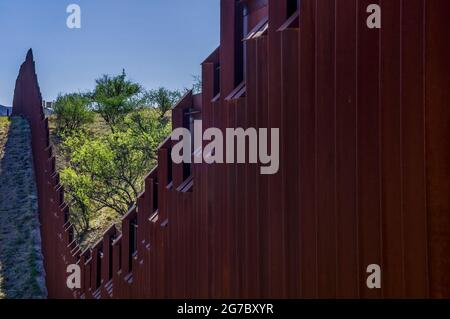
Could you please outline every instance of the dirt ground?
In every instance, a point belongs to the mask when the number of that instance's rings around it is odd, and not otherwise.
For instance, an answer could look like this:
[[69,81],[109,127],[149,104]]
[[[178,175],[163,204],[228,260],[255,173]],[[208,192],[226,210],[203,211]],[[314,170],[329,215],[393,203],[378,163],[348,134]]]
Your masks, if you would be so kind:
[[39,228],[37,194],[33,168],[29,125],[22,118],[14,118],[10,120],[4,117],[0,117],[0,298],[15,299],[31,298],[33,299],[46,297],[45,283],[40,241],[40,232]]

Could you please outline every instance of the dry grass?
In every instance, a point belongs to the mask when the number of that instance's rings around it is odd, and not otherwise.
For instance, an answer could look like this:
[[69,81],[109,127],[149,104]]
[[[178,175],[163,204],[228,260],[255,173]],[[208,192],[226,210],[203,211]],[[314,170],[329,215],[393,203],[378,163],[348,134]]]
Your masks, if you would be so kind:
[[37,193],[34,176],[29,127],[26,121],[20,118],[13,118],[10,123],[6,118],[0,118],[0,298],[44,298],[46,295],[41,251],[40,232],[38,213]]

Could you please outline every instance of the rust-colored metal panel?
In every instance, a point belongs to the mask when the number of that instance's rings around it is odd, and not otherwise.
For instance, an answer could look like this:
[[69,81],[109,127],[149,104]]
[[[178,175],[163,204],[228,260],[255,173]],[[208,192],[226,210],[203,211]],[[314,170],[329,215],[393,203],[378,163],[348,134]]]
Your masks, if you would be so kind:
[[388,298],[398,298],[404,295],[405,290],[403,240],[404,229],[402,207],[402,158],[401,145],[402,141],[401,126],[401,110],[402,106],[401,91],[401,45],[400,41],[401,35],[401,26],[399,22],[401,18],[401,1],[382,1],[381,4],[385,10],[383,18],[384,27],[381,31],[381,75],[381,118],[382,124],[381,128],[382,158],[382,195],[383,245],[383,268],[387,270],[383,275],[384,296]]
[[[278,173],[270,178],[269,187],[268,209],[271,222],[271,228],[268,234],[270,243],[269,252],[270,265],[268,274],[271,283],[269,296],[282,298],[286,297],[287,275],[285,267],[285,262],[286,258],[285,251],[285,210],[283,198],[284,189],[283,184],[284,169],[283,162],[284,155],[281,149],[282,145],[280,142],[280,169]],[[281,105],[281,61],[280,57],[281,47],[281,35],[278,30],[286,20],[286,4],[285,0],[269,0],[268,56],[270,62],[268,66],[268,80],[270,84],[268,88],[268,128],[280,128],[280,141],[284,140],[282,129],[281,131],[283,118],[286,116]]]
[[428,228],[429,265],[430,291],[432,297],[439,298],[450,298],[450,292],[450,195],[450,149],[449,145],[450,127],[449,105],[450,97],[449,85],[450,81],[450,43],[444,39],[450,39],[450,28],[448,28],[448,12],[450,12],[450,2],[443,0],[427,0],[425,6],[426,54],[425,78],[426,84],[425,92],[426,114],[426,144],[427,196]]
[[[269,236],[265,235],[269,233],[271,225],[267,204],[267,200],[269,196],[269,177],[258,173],[258,178],[257,185],[258,187],[257,212],[259,216],[260,230],[259,244],[260,254],[260,258],[259,262],[260,268],[260,297],[265,298],[269,298],[271,285],[269,275],[270,264],[269,249]],[[258,89],[258,105],[257,128],[268,128],[268,88],[269,84],[268,79],[268,47],[267,36],[262,36],[256,40],[257,44],[258,82],[257,91]]]
[[425,39],[424,28],[424,0],[412,0],[402,5],[402,57],[401,79],[402,105],[401,124],[402,130],[402,177],[404,232],[404,239],[405,247],[404,254],[405,278],[409,278],[405,282],[405,296],[412,298],[423,298],[428,296],[427,263],[427,225],[425,171],[425,116],[424,93],[425,84],[424,71],[424,43]]
[[298,145],[300,154],[299,163],[299,213],[301,228],[300,232],[301,274],[300,296],[304,298],[318,298],[317,283],[317,218],[316,199],[317,189],[315,177],[316,171],[316,160],[317,146],[315,142],[316,136],[316,112],[315,108],[316,94],[315,68],[316,62],[316,4],[314,0],[303,0],[300,6],[300,29],[299,36],[300,54],[299,69],[300,73],[299,80],[299,141]]
[[[236,231],[236,253],[237,270],[236,277],[237,282],[236,291],[236,297],[240,298],[244,298],[247,294],[244,288],[245,284],[245,252],[243,243],[245,240],[244,216],[246,201],[245,197],[246,171],[244,165],[237,165],[236,170],[236,187],[235,191],[236,205],[236,217],[234,226]],[[246,99],[237,99],[235,108],[236,120],[235,118],[236,127],[245,127],[245,115]]]
[[335,133],[336,129],[335,80],[335,2],[324,0],[318,0],[316,6],[316,64],[315,68],[316,84],[316,102],[315,106],[316,116],[316,136],[315,141],[317,150],[316,157],[316,171],[315,175],[316,183],[317,235],[318,297],[327,298],[336,297],[336,241],[336,174]]
[[[244,225],[245,236],[242,244],[244,248],[243,261],[245,265],[243,277],[244,279],[244,290],[248,292],[244,297],[251,298],[257,298],[259,291],[259,258],[260,254],[259,247],[259,218],[257,210],[257,189],[258,185],[257,181],[258,169],[257,165],[249,163],[250,156],[247,151],[246,157],[247,165],[246,163],[245,198],[245,208],[242,214],[242,221]],[[247,41],[246,74],[246,94],[245,121],[244,130],[256,128],[257,124],[258,106],[258,96],[257,87],[258,79],[257,52],[257,45],[256,41]]]
[[357,159],[356,151],[357,123],[356,79],[357,73],[356,64],[357,26],[357,2],[353,0],[336,1],[335,40],[335,92],[336,98],[335,105],[336,171],[336,200],[335,204],[336,214],[336,244],[337,254],[336,277],[336,296],[343,298],[357,298],[359,294],[358,237],[358,223],[356,195],[356,187],[357,177],[355,168]]
[[[334,297],[347,298],[450,297],[449,191],[450,169],[448,86],[450,74],[447,13],[450,9],[448,0],[338,0],[303,0],[299,11],[287,13],[286,0],[248,1],[251,32],[245,40],[245,57],[238,57],[239,5],[233,0],[221,0],[221,45],[202,63],[203,95],[186,94],[173,110],[173,128],[183,127],[187,109],[198,111],[194,117],[203,121],[203,132],[208,128],[280,128],[280,170],[276,175],[261,176],[259,164],[193,164],[191,176],[187,177],[182,165],[171,163],[172,140],[168,139],[158,149],[158,166],[145,179],[145,190],[122,222],[122,233],[111,227],[94,247],[81,252],[73,236],[73,231],[49,140],[48,122],[44,117],[31,51],[22,66],[16,84],[13,114],[27,117],[31,126],[48,290],[50,298],[161,298],[210,297],[299,298]],[[66,287],[66,266],[75,263],[81,266],[82,288],[73,292]],[[383,8],[382,29],[369,29],[366,24],[368,4],[377,3]],[[366,267],[378,263],[382,270],[382,289],[368,289]],[[236,84],[240,58],[246,61],[246,81]]]
[[302,228],[299,219],[299,204],[298,200],[299,184],[299,179],[295,178],[299,175],[299,151],[297,145],[299,130],[298,116],[299,112],[299,93],[296,89],[299,84],[298,62],[299,58],[298,16],[282,27],[282,43],[281,48],[282,74],[281,78],[282,86],[282,90],[281,103],[287,116],[284,119],[282,130],[284,136],[282,149],[285,154],[283,177],[284,187],[283,202],[285,203],[286,225],[285,242],[286,240],[286,260],[287,284],[286,291],[287,297],[293,298],[298,297],[298,289],[301,285],[300,280],[300,237],[297,231]]
[[[366,22],[367,17],[366,8],[372,3],[378,3],[370,0],[361,0],[358,4],[358,31],[357,66],[358,70],[357,78],[357,197],[359,244],[359,275],[361,279],[366,279],[366,268],[372,264],[382,265],[380,248],[382,240],[381,229],[381,216],[380,209],[381,205],[380,190],[380,139],[379,64],[380,60],[379,53],[379,29],[368,29]],[[380,289],[368,289],[365,280],[360,280],[361,298],[376,298],[381,297]]]

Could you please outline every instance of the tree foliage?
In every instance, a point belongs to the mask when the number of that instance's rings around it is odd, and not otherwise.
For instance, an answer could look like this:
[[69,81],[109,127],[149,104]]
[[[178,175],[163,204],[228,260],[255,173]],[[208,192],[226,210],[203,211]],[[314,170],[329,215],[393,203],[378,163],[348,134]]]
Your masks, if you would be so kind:
[[[154,90],[146,91],[138,84],[127,79],[125,70],[120,75],[114,76],[105,75],[97,80],[94,91],[85,95],[71,94],[59,97],[56,105],[58,117],[57,121],[62,130],[71,132],[71,134],[63,134],[60,144],[61,153],[65,159],[65,168],[61,173],[61,182],[66,191],[66,200],[70,203],[71,219],[77,230],[79,237],[83,237],[92,227],[91,223],[101,211],[115,212],[114,216],[123,216],[135,205],[137,197],[143,190],[144,178],[156,163],[156,153],[159,145],[171,132],[170,118],[167,114],[183,95],[178,90],[173,91],[162,87]],[[92,122],[94,112],[100,114],[95,124],[85,129],[86,124]],[[101,131],[100,116],[110,129]]]
[[173,90],[173,91],[163,87],[149,91],[144,94],[144,99],[148,105],[157,109],[160,115],[160,118],[163,119],[166,115],[168,111],[170,111],[173,106],[179,101],[182,96],[181,92],[177,90]]
[[170,125],[159,121],[159,114],[153,109],[143,109],[128,115],[124,120],[124,126],[119,130],[105,136],[97,137],[80,134],[71,136],[65,140],[63,148],[70,159],[69,165],[61,174],[61,180],[68,193],[75,219],[82,231],[86,231],[90,228],[89,221],[95,212],[105,208],[115,211],[120,216],[124,216],[135,203],[137,197],[143,190],[143,181],[145,176],[156,163],[156,151],[158,146],[170,132]]
[[85,95],[77,93],[72,93],[74,94],[59,95],[54,105],[54,111],[57,119],[56,122],[58,131],[62,134],[70,134],[80,129],[85,125],[93,122],[94,117],[94,113],[90,110],[89,106],[91,102],[89,98]]
[[138,84],[126,79],[126,74],[124,69],[121,75],[113,76],[105,75],[96,81],[96,86],[91,95],[96,110],[110,127],[114,133],[116,126],[121,124],[128,113],[134,110],[138,107],[140,102],[139,95],[142,91],[142,87]]
[[198,94],[202,92],[202,86],[203,84],[201,76],[197,75],[194,75],[193,78],[194,83],[193,84],[192,90],[194,94]]

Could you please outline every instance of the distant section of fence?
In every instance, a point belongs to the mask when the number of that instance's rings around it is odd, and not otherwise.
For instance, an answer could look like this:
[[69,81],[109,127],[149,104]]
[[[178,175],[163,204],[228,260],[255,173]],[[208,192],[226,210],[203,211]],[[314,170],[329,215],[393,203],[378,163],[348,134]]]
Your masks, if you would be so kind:
[[[450,149],[449,145],[450,55],[448,17],[450,2],[446,0],[371,1],[367,0],[305,0],[299,1],[277,0],[221,0],[221,45],[202,64],[202,95],[188,93],[173,110],[173,127],[187,127],[193,119],[203,119],[203,129],[232,127],[281,128],[280,171],[274,176],[259,175],[259,165],[225,164],[174,165],[170,157],[172,142],[168,139],[158,150],[158,167],[145,178],[145,192],[139,196],[136,206],[123,218],[121,234],[112,226],[98,244],[82,253],[75,241],[49,140],[48,122],[44,117],[31,51],[20,71],[14,97],[14,114],[25,116],[31,124],[49,297],[103,298],[252,297],[334,298],[450,297]],[[82,271],[82,288],[71,292],[66,286],[66,266],[78,262]],[[366,284],[367,265],[380,264],[382,273],[382,289],[369,289]],[[382,11],[382,29],[367,28],[367,7],[372,3],[380,4]]]

